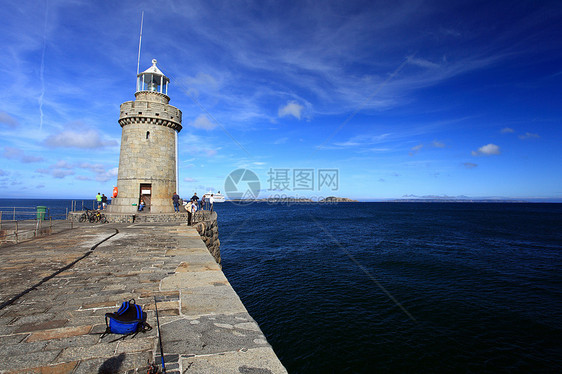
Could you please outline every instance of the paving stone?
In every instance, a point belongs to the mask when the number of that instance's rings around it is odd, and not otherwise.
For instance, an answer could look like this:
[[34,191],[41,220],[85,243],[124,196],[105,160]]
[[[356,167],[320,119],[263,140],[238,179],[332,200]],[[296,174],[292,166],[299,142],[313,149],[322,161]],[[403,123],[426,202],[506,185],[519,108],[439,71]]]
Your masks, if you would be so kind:
[[[38,311],[38,312],[32,315],[24,316],[19,317],[12,322],[13,325],[18,326],[36,324],[50,321],[55,319],[55,314],[51,313],[43,313]],[[11,307],[10,315],[15,317],[19,313]],[[28,309],[28,305],[21,305],[17,310],[23,310]]]
[[263,348],[256,348],[245,351],[226,352],[221,354],[204,356],[189,357],[181,359],[181,366],[186,373],[193,374],[212,374],[233,373],[256,374],[269,374],[286,373],[286,369],[281,364],[271,349]]
[[101,334],[91,334],[58,339],[48,340],[44,350],[61,350],[70,347],[86,347],[101,343],[100,341]]
[[88,359],[102,357],[110,357],[113,355],[118,344],[116,341],[112,343],[98,344],[97,345],[84,347],[85,346],[71,347],[65,348],[57,358],[56,363],[72,361]]
[[224,287],[211,284],[204,287],[190,288],[182,293],[181,308],[182,315],[201,315],[215,313],[232,313],[245,312],[246,310],[242,303],[230,286]]
[[31,342],[43,340],[58,339],[74,336],[87,334],[91,329],[93,325],[87,325],[83,326],[71,327],[48,330],[44,330],[32,333],[26,340],[26,342]]
[[17,327],[15,331],[17,333],[25,332],[29,332],[41,330],[53,329],[61,327],[67,324],[68,320],[64,319],[58,319],[60,320],[55,320],[33,323],[26,323],[22,325],[15,323],[13,324]]
[[28,335],[29,334],[19,334],[15,335],[12,335],[0,336],[0,350],[2,350],[2,347],[7,346],[14,345],[19,343],[23,341]]
[[148,363],[152,358],[152,352],[142,352],[138,353],[121,353],[117,355],[113,355],[108,357],[90,359],[81,361],[78,366],[72,374],[91,374],[95,373],[100,374],[110,374],[124,372],[128,368],[137,368],[139,373],[146,373],[148,368]]
[[13,354],[5,356],[0,355],[0,361],[4,368],[11,370],[19,370],[31,367],[45,366],[51,364],[56,357],[60,354],[60,351],[43,351],[39,352],[30,352],[18,355]]
[[[217,315],[212,317],[206,316],[200,317],[195,324],[190,321],[187,324],[185,320],[178,320],[162,325],[161,326],[162,335],[165,340],[164,346],[167,353],[203,355],[224,352],[236,349],[244,348],[248,349],[268,345],[264,337],[259,328],[248,329],[248,324],[253,323],[256,327],[255,322],[244,323],[241,329],[236,326],[241,325],[236,317],[240,315]],[[265,340],[265,344],[261,343],[261,340]],[[251,319],[246,313],[247,318]],[[258,345],[255,341],[259,341]]]
[[23,355],[28,353],[41,351],[46,346],[47,342],[33,342],[29,343],[25,342],[21,342],[17,344],[8,345],[4,345],[0,346],[0,356]]
[[60,364],[44,366],[32,368],[13,371],[8,371],[5,373],[14,374],[55,374],[72,373],[78,364],[78,362],[69,362]]

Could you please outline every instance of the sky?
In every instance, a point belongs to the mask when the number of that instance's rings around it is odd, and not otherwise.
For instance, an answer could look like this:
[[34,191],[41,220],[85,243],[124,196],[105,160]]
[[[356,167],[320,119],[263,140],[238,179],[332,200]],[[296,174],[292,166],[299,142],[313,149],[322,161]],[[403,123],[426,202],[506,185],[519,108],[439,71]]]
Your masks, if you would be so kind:
[[[163,1],[1,1],[4,17],[0,27],[0,73],[4,78],[0,90],[0,190],[4,198],[43,198],[92,199],[99,191],[109,196],[117,181],[121,135],[118,119],[120,103],[134,100],[141,18],[144,10],[140,70],[150,68],[152,58],[171,81],[168,90],[171,104],[183,112],[183,128],[178,136],[179,195],[185,197],[209,191],[233,192],[229,175],[255,176],[259,182],[258,198],[293,196],[316,198],[339,196],[365,201],[435,196],[452,197],[562,200],[562,2],[556,1]],[[246,190],[244,177],[233,185],[241,191]]]

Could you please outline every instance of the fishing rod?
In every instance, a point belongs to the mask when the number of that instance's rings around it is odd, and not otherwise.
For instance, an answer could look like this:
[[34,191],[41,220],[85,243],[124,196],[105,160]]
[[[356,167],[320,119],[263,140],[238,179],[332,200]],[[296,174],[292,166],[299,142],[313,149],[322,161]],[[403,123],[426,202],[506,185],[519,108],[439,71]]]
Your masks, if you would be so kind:
[[164,358],[163,347],[162,343],[161,332],[159,322],[159,318],[158,313],[156,296],[154,296],[155,308],[156,317],[157,321],[157,326],[159,342],[160,346],[160,350],[162,367],[162,373],[166,373]]

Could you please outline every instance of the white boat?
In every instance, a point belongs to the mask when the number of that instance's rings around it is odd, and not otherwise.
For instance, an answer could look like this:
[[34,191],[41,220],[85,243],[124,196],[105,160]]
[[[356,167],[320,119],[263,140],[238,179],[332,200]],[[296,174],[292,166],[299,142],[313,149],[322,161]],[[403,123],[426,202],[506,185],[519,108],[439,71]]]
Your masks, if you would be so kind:
[[209,201],[212,193],[213,195],[214,203],[221,203],[225,201],[225,197],[219,191],[216,193],[212,192],[208,192],[204,194],[205,200],[208,201]]

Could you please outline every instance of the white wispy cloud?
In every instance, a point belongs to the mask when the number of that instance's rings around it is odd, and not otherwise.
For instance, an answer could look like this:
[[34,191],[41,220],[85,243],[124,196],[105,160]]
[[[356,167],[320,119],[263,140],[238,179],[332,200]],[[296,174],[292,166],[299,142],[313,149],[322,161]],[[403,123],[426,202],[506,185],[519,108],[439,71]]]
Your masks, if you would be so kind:
[[10,128],[15,128],[19,126],[19,122],[13,117],[9,114],[3,111],[0,111],[0,125],[4,125]]
[[471,152],[472,156],[477,156],[484,155],[482,156],[499,155],[500,153],[500,147],[494,144],[490,143],[481,147],[476,151]]
[[469,162],[465,162],[464,164],[463,162],[463,166],[468,169],[471,169],[477,167],[478,165],[474,163]]
[[[116,177],[118,172],[118,167],[107,167],[102,164],[94,164],[86,162],[80,163],[70,163],[65,160],[60,160],[46,168],[41,168],[34,170],[38,173],[51,176],[57,179],[62,179],[68,176],[76,175],[75,179],[82,181],[91,181],[106,182]],[[91,173],[91,175],[76,174],[85,170]]]
[[188,133],[182,135],[180,139],[180,149],[184,152],[192,156],[201,157],[213,157],[217,155],[219,150],[223,147],[211,147],[212,141],[208,138],[200,136],[193,134]]
[[412,156],[418,152],[422,149],[424,145],[423,144],[419,144],[415,146],[413,146],[410,150],[409,155]]
[[432,146],[436,148],[444,148],[447,146],[444,143],[436,140],[435,139],[432,143]]
[[272,143],[275,144],[284,144],[290,139],[287,137],[283,137],[278,139],[277,139]]
[[91,129],[82,132],[71,130],[66,130],[49,136],[45,139],[44,144],[49,147],[56,148],[71,148],[92,149],[109,147],[119,145],[115,140],[104,140],[98,131]]
[[112,179],[116,179],[116,178],[118,174],[118,169],[119,168],[115,167],[97,174],[96,172],[95,179],[96,180],[100,182],[106,182]]
[[14,147],[4,147],[3,157],[8,159],[15,160],[25,163],[32,163],[39,162],[44,160],[44,158],[40,156],[35,156],[27,154],[22,150]]
[[298,119],[301,119],[302,113],[304,106],[303,106],[299,104],[295,101],[290,101],[284,106],[278,109],[278,116],[281,117],[292,116]]
[[36,172],[41,174],[45,174],[57,179],[62,179],[68,176],[75,174],[76,173],[72,170],[57,168],[50,168],[46,169],[42,168],[41,169],[37,169]]
[[427,68],[432,68],[430,69],[442,67],[441,66],[441,65],[422,58],[418,58],[411,56],[410,55],[407,59],[408,63],[419,66],[420,67]]
[[69,165],[68,164],[69,168],[73,168],[77,167],[83,169],[88,170],[95,174],[101,174],[106,172],[106,169],[103,164],[98,163],[94,164],[86,162],[75,165]]
[[527,139],[540,138],[539,134],[527,132],[526,133],[518,136],[519,138],[519,139],[523,140]]
[[509,133],[513,133],[514,131],[514,129],[507,127],[501,129],[501,133],[505,133],[503,134]]
[[193,121],[189,123],[190,126],[195,128],[209,130],[213,129],[216,127],[216,123],[212,122],[208,117],[207,115],[203,114],[201,114]]

